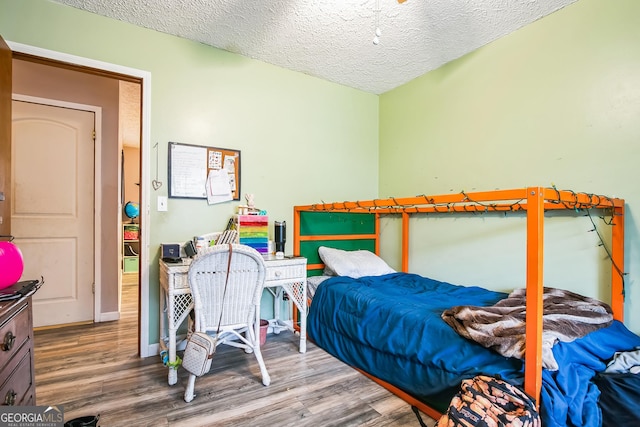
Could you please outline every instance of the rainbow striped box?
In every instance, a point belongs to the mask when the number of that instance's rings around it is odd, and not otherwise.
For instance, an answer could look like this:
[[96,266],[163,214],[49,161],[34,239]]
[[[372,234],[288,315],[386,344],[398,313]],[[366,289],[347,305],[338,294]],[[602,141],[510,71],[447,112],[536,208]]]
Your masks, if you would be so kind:
[[268,254],[268,216],[264,215],[236,215],[236,225],[239,237],[239,243],[252,247],[262,254]]

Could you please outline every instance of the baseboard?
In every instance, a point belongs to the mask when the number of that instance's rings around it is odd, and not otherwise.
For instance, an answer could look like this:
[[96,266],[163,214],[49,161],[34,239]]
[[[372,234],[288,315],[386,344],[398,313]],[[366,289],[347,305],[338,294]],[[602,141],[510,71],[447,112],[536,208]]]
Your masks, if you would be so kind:
[[118,311],[114,312],[101,313],[98,322],[105,322],[119,320],[120,318],[120,314]]
[[160,349],[159,343],[156,343],[148,345],[147,351],[147,355],[150,357],[159,355],[161,350]]

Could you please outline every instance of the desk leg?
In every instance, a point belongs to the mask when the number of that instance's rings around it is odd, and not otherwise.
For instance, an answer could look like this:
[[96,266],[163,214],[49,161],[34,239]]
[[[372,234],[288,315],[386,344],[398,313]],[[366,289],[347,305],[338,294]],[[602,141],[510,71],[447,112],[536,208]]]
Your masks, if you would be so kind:
[[300,345],[299,352],[301,353],[305,353],[306,351],[306,317],[307,319],[306,313],[301,313],[300,326]]
[[280,305],[283,299],[283,288],[278,286],[273,294],[274,295],[273,302],[274,303],[273,308],[273,312],[275,322],[274,323],[273,334],[279,334],[281,329],[280,318],[281,320],[280,309]]
[[159,325],[159,346],[162,351],[167,350],[166,346],[165,337],[166,330],[165,329],[166,317],[167,305],[168,307],[167,298],[163,288],[161,288],[160,293],[160,298],[161,304],[160,308]]
[[168,345],[169,355],[168,384],[173,385],[177,383],[177,369],[173,367],[176,360],[176,329],[169,327],[169,340]]
[[[292,317],[292,326],[295,333],[299,328],[300,339],[299,348],[299,352],[304,353],[306,352],[306,328],[307,318],[306,295],[306,281],[296,282],[286,285],[285,286],[290,298],[290,308]],[[298,328],[297,324],[298,317],[296,311],[296,307],[300,314],[300,324]]]
[[[159,343],[161,350],[168,351],[168,384],[173,385],[177,383],[177,369],[172,367],[176,360],[176,328],[171,326],[172,320],[167,317],[173,316],[173,311],[169,301],[167,292],[161,287],[160,297],[162,302],[164,299],[164,307],[161,306],[159,323],[160,327],[159,339]],[[165,326],[168,334],[168,338],[166,346],[164,342]]]
[[302,297],[301,301],[296,300],[300,314],[300,353],[306,353],[306,342],[307,334],[306,336],[307,316],[308,309],[307,302],[307,289],[306,282],[303,282],[302,287]]

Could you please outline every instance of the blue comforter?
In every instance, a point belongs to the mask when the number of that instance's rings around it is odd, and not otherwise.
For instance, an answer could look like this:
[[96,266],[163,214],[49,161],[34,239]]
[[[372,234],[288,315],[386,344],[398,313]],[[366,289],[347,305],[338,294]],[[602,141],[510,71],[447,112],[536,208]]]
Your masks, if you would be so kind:
[[[344,362],[363,370],[391,384],[442,411],[459,386],[461,380],[480,374],[497,375],[521,386],[523,380],[523,362],[517,359],[504,357],[460,336],[440,318],[442,311],[455,305],[470,305],[489,306],[506,297],[505,293],[491,291],[478,287],[459,286],[422,277],[414,274],[396,273],[388,275],[356,279],[336,277],[327,280],[318,287],[308,314],[308,335],[316,344]],[[541,392],[541,413],[544,426],[599,426],[601,417],[597,404],[599,392],[591,380],[597,371],[601,371],[616,351],[628,350],[640,345],[640,338],[626,329],[621,323],[615,321],[612,326],[599,330],[571,343],[562,343],[554,346],[554,355],[560,366],[558,371],[543,371],[543,388]]]

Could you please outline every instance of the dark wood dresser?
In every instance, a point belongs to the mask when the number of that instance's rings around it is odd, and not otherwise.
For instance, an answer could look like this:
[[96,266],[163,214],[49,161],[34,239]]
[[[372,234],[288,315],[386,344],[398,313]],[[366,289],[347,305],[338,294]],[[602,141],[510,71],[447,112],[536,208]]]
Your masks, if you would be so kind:
[[11,405],[32,406],[36,405],[33,335],[32,296],[27,296],[16,300],[0,302],[0,405]]

